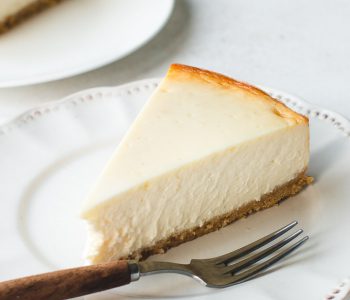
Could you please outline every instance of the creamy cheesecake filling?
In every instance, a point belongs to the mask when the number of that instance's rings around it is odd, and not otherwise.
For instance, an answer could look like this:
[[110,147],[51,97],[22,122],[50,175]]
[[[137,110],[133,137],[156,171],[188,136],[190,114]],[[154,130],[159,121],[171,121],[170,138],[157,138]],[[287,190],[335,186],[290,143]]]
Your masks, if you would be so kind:
[[[237,220],[259,211],[273,206],[282,200],[298,193],[307,185],[312,183],[313,178],[306,175],[306,170],[298,175],[292,180],[282,185],[277,187],[271,192],[262,196],[259,201],[252,201],[238,208],[206,221],[203,225],[190,228],[179,232],[175,232],[166,238],[158,241],[154,244],[150,246],[141,248],[128,255],[130,256],[119,258],[122,259],[132,259],[143,260],[154,254],[163,254],[170,248],[175,247],[181,244],[192,240],[203,235],[217,230],[228,225]],[[105,252],[95,257],[95,261],[106,261],[113,260],[116,255],[112,252]]]
[[234,87],[228,89],[211,85],[193,80],[188,82],[178,78],[173,78],[168,75],[145,106],[126,135],[100,177],[85,204],[84,210],[88,210],[105,201],[156,176],[172,170],[233,145],[237,145],[283,128],[287,128],[302,122],[288,111],[284,113],[282,104],[263,97]]
[[38,2],[37,0],[0,0],[0,22],[4,20],[9,16],[15,14],[20,11],[24,8],[33,3]]
[[158,241],[166,238],[174,232],[178,232],[198,226],[216,217],[238,208],[254,200],[260,200],[261,195],[271,192],[274,188],[292,180],[306,168],[309,159],[308,148],[308,125],[298,125],[289,128],[285,128],[213,154],[161,175],[118,195],[109,201],[100,203],[94,210],[85,212],[85,217],[89,219],[91,233],[87,257],[93,262],[124,257],[128,256],[132,252],[154,244]]

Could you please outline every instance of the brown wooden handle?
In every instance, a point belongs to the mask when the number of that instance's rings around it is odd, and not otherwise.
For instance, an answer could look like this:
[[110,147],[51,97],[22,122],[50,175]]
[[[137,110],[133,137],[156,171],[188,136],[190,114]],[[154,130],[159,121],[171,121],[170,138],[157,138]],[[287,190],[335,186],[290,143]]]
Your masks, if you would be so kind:
[[76,297],[112,288],[130,283],[130,271],[127,261],[117,261],[108,263],[63,270],[11,280],[0,283],[0,300],[12,300],[16,299],[27,300],[37,300],[41,299],[52,300],[59,300]]

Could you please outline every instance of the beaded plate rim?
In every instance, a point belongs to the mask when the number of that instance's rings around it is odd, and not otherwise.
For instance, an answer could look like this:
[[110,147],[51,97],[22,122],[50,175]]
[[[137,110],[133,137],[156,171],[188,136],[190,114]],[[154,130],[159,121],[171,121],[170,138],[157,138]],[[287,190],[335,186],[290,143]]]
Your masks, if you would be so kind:
[[[41,105],[34,108],[30,109],[6,122],[0,126],[0,135],[8,134],[13,130],[34,121],[47,114],[53,113],[63,109],[72,109],[77,106],[96,100],[103,98],[105,96],[128,96],[138,93],[142,90],[151,90],[158,86],[161,79],[157,78],[136,81],[113,87],[98,87],[84,90],[65,97],[60,100]],[[315,118],[331,124],[347,137],[350,137],[350,121],[340,114],[335,112],[310,103],[299,97],[275,89],[262,86],[257,86],[266,92],[274,98],[282,102],[294,110],[311,118]]]

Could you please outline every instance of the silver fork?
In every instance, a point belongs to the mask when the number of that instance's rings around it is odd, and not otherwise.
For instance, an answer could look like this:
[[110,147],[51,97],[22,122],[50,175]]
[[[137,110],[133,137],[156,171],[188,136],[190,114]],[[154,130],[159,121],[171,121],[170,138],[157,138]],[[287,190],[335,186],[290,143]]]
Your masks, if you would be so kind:
[[[277,242],[271,243],[297,225],[296,220],[280,229],[250,244],[232,252],[217,257],[206,259],[192,259],[189,264],[180,264],[168,262],[148,261],[143,262],[129,261],[118,261],[102,264],[64,270],[12,280],[0,283],[0,300],[9,299],[20,299],[24,300],[35,299],[65,299],[84,295],[120,286],[139,280],[142,276],[160,273],[177,273],[193,277],[209,287],[221,288],[237,284],[252,278],[282,259],[307,241],[308,235],[278,252],[278,250],[288,244],[303,232],[301,229]],[[271,242],[269,247],[260,249]]]

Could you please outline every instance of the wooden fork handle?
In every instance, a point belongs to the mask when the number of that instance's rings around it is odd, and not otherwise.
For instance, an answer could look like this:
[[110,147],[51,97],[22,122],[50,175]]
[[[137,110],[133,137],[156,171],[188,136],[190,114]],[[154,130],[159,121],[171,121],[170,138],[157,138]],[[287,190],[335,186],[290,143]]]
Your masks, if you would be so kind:
[[108,263],[88,266],[63,270],[11,280],[0,283],[0,300],[11,300],[15,299],[26,300],[37,300],[41,299],[52,300],[59,300],[76,297],[128,284],[131,280],[131,273],[127,261],[118,261]]

